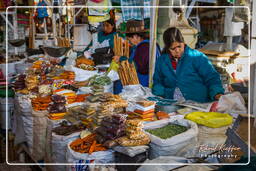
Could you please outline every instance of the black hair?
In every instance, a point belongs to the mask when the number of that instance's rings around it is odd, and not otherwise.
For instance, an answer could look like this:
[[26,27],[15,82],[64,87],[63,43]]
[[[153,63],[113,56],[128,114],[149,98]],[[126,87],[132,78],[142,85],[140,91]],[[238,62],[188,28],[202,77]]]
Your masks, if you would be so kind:
[[175,27],[171,27],[167,29],[166,29],[163,35],[163,40],[165,45],[163,50],[162,53],[169,53],[169,49],[171,45],[175,42],[184,43],[184,39],[180,31],[180,30]]
[[116,32],[116,24],[114,20],[115,19],[110,18],[110,19],[103,22],[106,22],[112,25],[113,27],[114,25],[113,31],[111,32]]
[[126,37],[130,37],[131,38],[135,35],[139,36],[140,37],[145,40],[145,39],[149,39],[149,33],[147,32],[139,32],[137,33],[126,33]]

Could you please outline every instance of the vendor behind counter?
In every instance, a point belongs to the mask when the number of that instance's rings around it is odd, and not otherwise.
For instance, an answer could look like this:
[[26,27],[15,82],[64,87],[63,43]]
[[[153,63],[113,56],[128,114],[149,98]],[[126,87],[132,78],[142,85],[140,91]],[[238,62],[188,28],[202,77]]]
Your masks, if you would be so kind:
[[103,30],[98,33],[98,42],[101,43],[106,40],[108,40],[109,44],[109,45],[113,50],[114,44],[114,36],[116,33],[116,25],[114,19],[110,19],[108,20],[103,22]]

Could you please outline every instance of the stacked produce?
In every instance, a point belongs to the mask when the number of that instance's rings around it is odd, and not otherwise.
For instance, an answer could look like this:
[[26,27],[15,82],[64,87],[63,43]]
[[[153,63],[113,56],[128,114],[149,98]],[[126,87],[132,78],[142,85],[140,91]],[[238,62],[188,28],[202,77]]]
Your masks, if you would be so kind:
[[38,90],[40,95],[43,95],[41,96],[45,95],[49,95],[53,92],[52,91],[51,85],[47,84],[41,84],[43,85],[39,85],[39,90]]
[[84,87],[88,86],[89,82],[88,80],[84,81],[76,81],[74,84],[74,86],[78,88],[83,87]]
[[129,116],[129,118],[136,118],[140,119],[144,121],[153,121],[155,118],[154,109],[155,111],[155,102],[149,101],[139,101],[141,102],[137,102],[136,107],[135,105],[136,108],[133,113],[132,112]]
[[75,92],[71,90],[63,89],[58,89],[54,91],[55,94],[60,95],[66,97],[67,104],[69,104],[74,103],[77,97]]
[[89,104],[85,106],[84,111],[84,115],[82,115],[81,114],[80,119],[84,125],[85,123],[85,125],[90,128],[94,128],[96,126],[93,122],[93,116],[97,115],[96,114],[96,107],[94,105],[90,104]]
[[84,102],[85,101],[87,96],[89,95],[87,94],[78,94],[80,95],[76,95],[76,98],[74,102]]
[[67,122],[65,121],[63,121],[60,126],[57,127],[52,130],[52,132],[53,132],[58,135],[67,136],[73,133],[78,132],[79,132],[86,129],[86,128],[83,124],[71,125],[67,125]]
[[105,86],[111,84],[111,80],[108,76],[104,75],[102,76],[96,75],[94,76],[90,78],[89,78],[88,82],[89,80],[89,86],[99,85],[100,86]]
[[91,134],[82,139],[80,138],[74,141],[70,144],[70,148],[76,152],[83,153],[87,153],[91,154],[91,153],[99,151],[103,151],[107,150],[102,144],[98,144],[96,140],[96,134],[92,133],[94,134]]
[[103,118],[102,123],[101,121],[101,126],[99,127],[95,130],[97,133],[97,139],[100,143],[104,143],[107,141],[115,140],[116,139],[124,135],[125,135],[125,127],[126,115],[120,114],[115,114],[111,116]]
[[49,79],[44,79],[46,80],[42,80],[41,83],[43,85],[52,85],[54,81],[55,80]]
[[74,80],[75,78],[75,73],[71,71],[63,71],[65,72],[61,72],[59,75],[51,77],[55,80]]
[[39,80],[38,75],[34,75],[30,74],[32,75],[27,75],[25,83],[26,83],[26,86],[28,90],[31,90],[37,88],[38,84],[39,84]]
[[74,81],[72,80],[65,80],[62,79],[58,80],[53,80],[53,82],[52,86],[55,88],[60,89],[60,91],[64,89],[68,89],[70,88],[65,88],[66,86],[74,84]]
[[104,92],[104,87],[100,85],[94,85],[91,87],[92,93],[92,95],[87,98],[90,102],[95,102],[99,100],[101,96]]
[[123,108],[128,106],[128,104],[126,100],[122,99],[120,95],[115,95],[111,93],[104,93],[99,99],[102,103],[101,102],[102,106],[104,106],[106,108],[116,109],[117,108]]
[[100,105],[97,111],[97,114],[93,116],[93,120],[94,124],[98,126],[100,124],[104,117],[106,117],[112,114],[112,111],[107,106],[101,105]]
[[54,66],[51,70],[51,72],[47,73],[47,77],[53,79],[57,80],[62,78],[58,77],[60,76],[60,74],[64,72],[64,71],[63,67],[62,67],[58,65],[54,65]]
[[60,79],[73,80],[75,79],[75,73],[71,71],[64,71],[64,72],[60,74]]
[[65,108],[66,101],[65,97],[60,95],[52,95],[51,98],[53,103],[50,104],[48,109],[49,113],[49,119],[56,120],[63,119],[64,115],[65,117],[66,111],[66,106]]
[[14,89],[17,90],[21,90],[26,88],[25,80],[26,76],[26,75],[19,75],[14,84]]
[[51,104],[51,96],[44,96],[46,97],[41,97],[33,98],[31,102],[32,104],[33,109],[36,111],[40,111],[47,110],[47,109],[49,105],[50,102]]
[[76,67],[86,70],[87,70],[91,71],[96,70],[94,66],[95,65],[93,61],[84,57],[80,57],[76,59]]
[[156,113],[157,119],[160,120],[165,119],[169,119],[170,115],[169,117],[168,113],[161,111],[160,111]]
[[32,66],[32,68],[37,70],[41,70],[41,65],[42,67],[43,61],[41,60],[37,60],[39,61],[35,61]]
[[85,118],[83,117],[86,116],[85,110],[84,110],[82,106],[74,106],[76,107],[69,108],[67,114],[64,118],[71,123],[75,123],[74,124],[81,121],[81,118]]
[[115,141],[122,146],[136,146],[149,144],[150,140],[149,136],[142,131],[142,125],[141,120],[135,119],[137,120],[127,120],[125,124],[126,124],[125,133],[126,131],[126,136],[119,138]]
[[147,132],[156,136],[162,139],[167,139],[179,134],[183,133],[183,132],[187,131],[187,127],[175,124],[169,124],[165,126],[160,128],[146,130]]
[[66,84],[62,84],[60,88],[71,90],[77,92],[78,91],[78,87],[77,87],[74,85],[73,84],[75,83],[71,82],[70,81],[68,85],[67,83],[68,83],[67,81],[63,82],[66,83]]

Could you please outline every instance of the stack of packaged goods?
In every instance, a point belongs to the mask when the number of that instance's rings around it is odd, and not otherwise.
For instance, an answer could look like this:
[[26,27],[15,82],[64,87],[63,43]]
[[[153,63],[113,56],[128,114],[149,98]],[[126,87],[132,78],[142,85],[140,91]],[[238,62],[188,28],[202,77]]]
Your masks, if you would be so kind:
[[[101,103],[97,110],[97,114],[93,116],[94,122],[94,124],[98,126],[99,125],[100,125],[104,117],[110,116],[116,113],[117,114],[115,109],[119,108],[123,108],[128,106],[127,102],[120,97],[121,96],[110,94],[112,93],[103,93],[99,99],[99,100]],[[121,109],[120,113],[124,112]]]
[[33,69],[36,70],[41,70],[41,67],[44,62],[41,60],[37,60],[39,61],[35,61],[32,66]]
[[66,97],[67,104],[69,104],[74,103],[77,97],[75,92],[71,90],[65,89],[58,89],[54,91],[54,94],[60,95]]
[[76,59],[76,67],[77,67],[82,69],[92,71],[97,69],[94,67],[95,65],[93,61],[84,57],[80,57]]
[[160,120],[165,119],[169,119],[170,117],[168,114],[168,113],[161,111],[160,111],[156,113],[157,119]]
[[56,120],[63,119],[63,118],[66,114],[66,110],[65,103],[66,105],[66,100],[64,96],[56,95],[52,95],[52,97],[51,98],[53,103],[50,104],[48,109],[49,113],[49,114],[48,118],[54,120]]
[[137,146],[149,144],[150,140],[149,136],[145,133],[142,130],[142,125],[141,120],[137,119],[133,119],[135,120],[127,120],[125,124],[126,124],[126,126],[125,130],[126,136],[121,137],[116,140],[117,143],[122,146]]
[[44,96],[51,95],[52,91],[52,89],[51,85],[47,84],[42,84],[38,86],[38,91],[41,96]]
[[75,99],[74,103],[84,102],[85,101],[87,96],[89,95],[87,94],[78,94],[80,95],[76,95],[76,99]]
[[89,101],[93,103],[94,102],[98,101],[103,93],[104,93],[104,87],[100,85],[93,85],[91,89],[92,91],[92,95],[87,98]]
[[31,102],[32,104],[33,109],[36,111],[40,111],[47,110],[49,105],[50,102],[51,104],[51,96],[44,96],[46,97],[41,97],[33,98]]
[[102,101],[102,106],[106,106],[113,109],[114,111],[114,109],[123,108],[127,107],[128,105],[127,101],[121,98],[121,96],[112,94],[110,93],[105,93],[104,96],[102,96],[100,100]]
[[144,121],[154,121],[155,119],[155,113],[154,115],[155,107],[155,102],[151,101],[139,101],[141,102],[137,102],[135,107],[137,108],[133,112],[129,114],[129,118],[133,119],[134,118],[140,119]]
[[71,71],[64,71],[64,72],[60,74],[59,78],[61,79],[68,80],[74,80],[75,78],[75,73]]
[[16,92],[24,94],[28,94],[28,90],[26,89],[25,78],[26,80],[26,75],[22,74],[24,75],[19,75],[16,79],[13,85],[14,88]]
[[112,113],[112,111],[108,109],[111,109],[106,106],[101,105],[98,107],[97,114],[93,116],[93,120],[94,124],[98,126],[100,124],[104,117],[110,116]]
[[89,128],[93,122],[93,117],[96,113],[96,108],[98,107],[91,103],[88,103],[88,104],[80,106],[77,106],[69,108],[68,109],[67,115],[65,115],[65,119],[70,122],[75,124],[76,123],[81,122],[86,126]]
[[87,105],[86,105],[84,109],[85,113],[85,115],[81,115],[80,118],[80,119],[84,125],[85,124],[88,127],[93,129],[96,125],[93,122],[93,116],[96,115],[96,107],[94,105],[90,104],[89,104]]
[[97,141],[103,144],[103,143],[107,143],[109,141],[113,141],[118,138],[125,135],[125,125],[126,117],[128,116],[121,114],[115,114],[111,116],[103,118],[102,123],[101,121],[101,126],[99,127],[95,130],[97,134]]
[[25,82],[27,88],[29,91],[33,90],[31,91],[36,91],[37,93],[38,89],[39,79],[38,75],[30,74],[32,75],[27,75]]
[[63,121],[60,125],[60,126],[54,128],[52,131],[53,132],[58,135],[67,136],[77,132],[80,132],[86,129],[85,125],[84,125],[80,123],[81,124],[72,125],[68,125],[66,121]]
[[84,110],[82,106],[77,106],[69,108],[68,107],[67,115],[65,115],[64,119],[68,121],[73,124],[80,122],[82,120],[79,118],[84,118],[82,117],[86,116],[85,110]]

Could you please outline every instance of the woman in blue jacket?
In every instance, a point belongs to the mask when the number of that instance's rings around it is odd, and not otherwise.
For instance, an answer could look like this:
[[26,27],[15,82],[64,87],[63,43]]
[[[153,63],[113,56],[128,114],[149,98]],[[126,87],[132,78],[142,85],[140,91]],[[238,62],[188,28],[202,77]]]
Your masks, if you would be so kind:
[[224,90],[221,82],[219,73],[216,71],[211,63],[208,59],[206,55],[200,52],[189,47],[184,43],[184,39],[180,31],[176,27],[172,27],[167,29],[164,33],[163,38],[165,46],[163,50],[163,54],[158,58],[153,79],[153,86],[152,91],[155,95],[170,99],[179,100],[191,100],[199,102],[207,102],[211,101],[218,100],[223,93],[224,95]]

